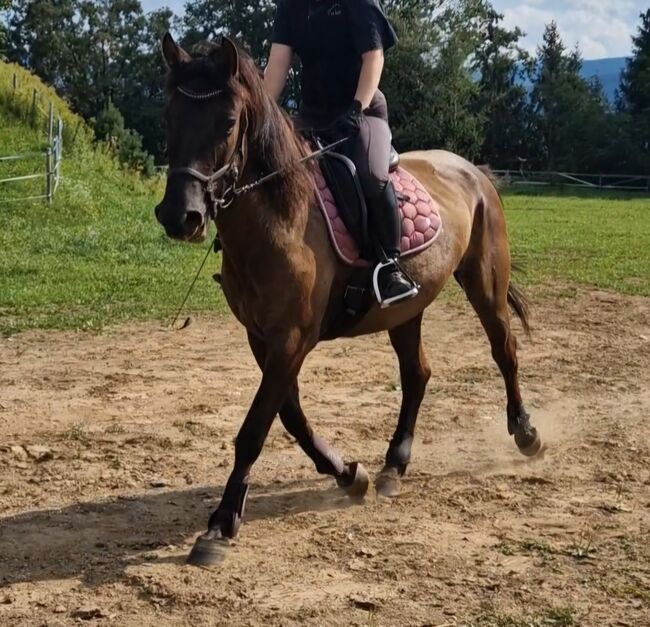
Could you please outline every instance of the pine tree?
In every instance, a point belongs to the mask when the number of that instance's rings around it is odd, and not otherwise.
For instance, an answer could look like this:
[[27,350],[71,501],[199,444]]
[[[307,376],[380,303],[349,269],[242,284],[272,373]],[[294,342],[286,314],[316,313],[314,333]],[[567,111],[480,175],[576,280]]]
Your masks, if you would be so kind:
[[475,111],[485,119],[483,130],[482,160],[499,167],[511,167],[519,164],[519,160],[529,158],[531,147],[535,146],[530,133],[530,111],[527,92],[521,77],[530,63],[529,55],[517,45],[524,33],[518,28],[509,30],[500,25],[504,17],[491,8],[487,12],[486,22],[482,28],[484,35],[474,55],[473,66],[479,77],[479,91],[475,104]]
[[537,58],[532,68],[531,76],[533,87],[531,98],[535,117],[533,123],[539,138],[540,154],[538,165],[548,170],[589,171],[594,168],[594,156],[604,150],[605,134],[600,131],[607,123],[607,113],[602,87],[597,84],[591,84],[580,76],[582,61],[578,48],[568,52],[561,39],[556,23],[552,22],[546,27],[542,45],[538,50]]
[[618,95],[618,107],[623,117],[621,125],[621,134],[628,147],[626,154],[627,169],[636,173],[650,171],[650,8],[645,13],[640,15],[641,21],[637,34],[633,38],[633,50],[624,70]]

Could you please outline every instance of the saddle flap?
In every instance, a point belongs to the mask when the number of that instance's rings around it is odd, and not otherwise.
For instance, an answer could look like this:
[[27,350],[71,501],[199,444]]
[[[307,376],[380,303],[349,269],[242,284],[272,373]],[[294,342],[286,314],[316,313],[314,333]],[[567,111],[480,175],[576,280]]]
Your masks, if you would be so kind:
[[359,243],[362,252],[366,253],[369,249],[368,220],[368,210],[355,165],[349,158],[338,153],[331,152],[323,156],[320,161],[321,170],[326,183],[330,190],[337,206],[341,220],[354,240]]

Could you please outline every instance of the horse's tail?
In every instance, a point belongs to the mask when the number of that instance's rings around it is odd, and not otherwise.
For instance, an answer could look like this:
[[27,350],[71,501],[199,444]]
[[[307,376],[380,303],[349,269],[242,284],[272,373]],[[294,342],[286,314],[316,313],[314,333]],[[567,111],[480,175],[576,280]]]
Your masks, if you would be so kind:
[[[531,336],[530,315],[530,305],[528,299],[521,289],[511,280],[508,287],[507,297],[508,303],[511,307],[516,315],[521,321],[524,331],[529,337]],[[512,269],[516,271],[518,269],[514,263]]]

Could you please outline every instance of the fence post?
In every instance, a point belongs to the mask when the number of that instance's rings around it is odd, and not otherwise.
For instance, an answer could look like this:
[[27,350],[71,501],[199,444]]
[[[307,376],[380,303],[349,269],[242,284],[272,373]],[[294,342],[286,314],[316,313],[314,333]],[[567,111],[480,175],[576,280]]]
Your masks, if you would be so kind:
[[31,109],[32,111],[32,115],[35,114],[36,107],[37,91],[35,87],[33,90],[32,105]]
[[62,157],[63,145],[63,123],[61,118],[59,116],[58,120],[57,133],[57,139],[55,170],[54,191],[55,193],[58,188],[60,180],[60,170]]
[[48,203],[52,204],[52,150],[49,145],[45,154],[46,180],[46,195]]
[[53,106],[52,102],[49,103],[48,118],[48,142],[51,147],[53,138],[53,122],[54,124],[53,115]]
[[14,94],[17,89],[18,83],[18,81],[16,73],[15,74],[14,72],[12,82],[13,90]]

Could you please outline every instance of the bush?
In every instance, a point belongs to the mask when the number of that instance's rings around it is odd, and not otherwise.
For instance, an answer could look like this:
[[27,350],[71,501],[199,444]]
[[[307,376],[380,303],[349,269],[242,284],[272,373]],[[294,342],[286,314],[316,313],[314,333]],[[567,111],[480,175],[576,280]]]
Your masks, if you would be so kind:
[[142,144],[142,137],[135,131],[125,128],[124,118],[118,109],[110,101],[106,108],[98,115],[94,125],[96,138],[109,144],[116,154],[121,164],[134,169],[149,177],[154,175],[155,171],[153,157],[144,150]]

